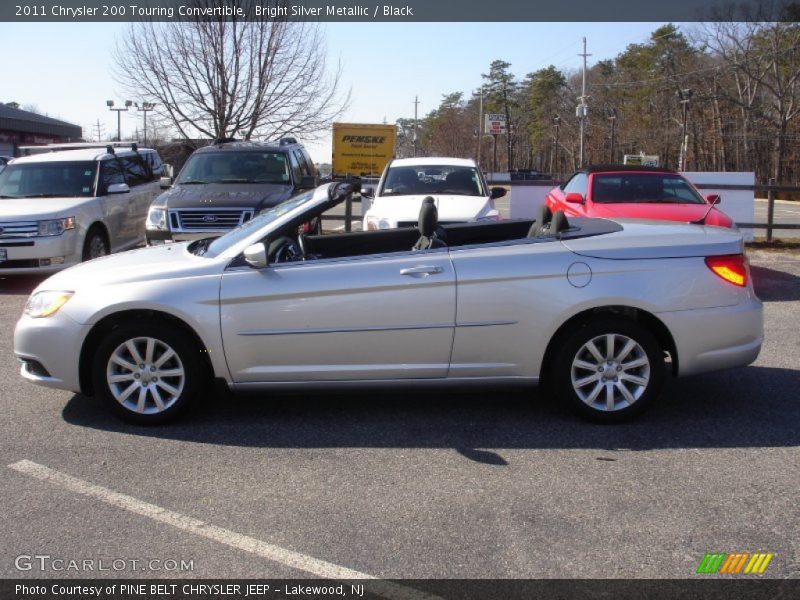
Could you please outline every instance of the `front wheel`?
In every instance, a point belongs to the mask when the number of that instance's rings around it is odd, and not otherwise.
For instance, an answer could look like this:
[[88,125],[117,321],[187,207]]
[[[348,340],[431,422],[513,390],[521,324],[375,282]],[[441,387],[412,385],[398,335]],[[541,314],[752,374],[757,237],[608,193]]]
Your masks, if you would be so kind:
[[169,324],[152,322],[139,324],[125,324],[113,330],[100,345],[94,359],[93,370],[94,387],[99,396],[115,414],[127,421],[140,424],[157,424],[173,419],[189,407],[200,389],[200,366],[199,352],[187,338],[187,333]]
[[98,228],[93,228],[87,234],[82,254],[83,261],[86,261],[105,256],[109,254],[109,245],[103,233]]
[[604,319],[579,328],[567,335],[560,347],[554,363],[554,388],[558,396],[583,418],[600,423],[611,423],[624,421],[644,411],[658,396],[663,385],[664,369],[664,353],[655,337],[646,329],[636,322],[624,319]]

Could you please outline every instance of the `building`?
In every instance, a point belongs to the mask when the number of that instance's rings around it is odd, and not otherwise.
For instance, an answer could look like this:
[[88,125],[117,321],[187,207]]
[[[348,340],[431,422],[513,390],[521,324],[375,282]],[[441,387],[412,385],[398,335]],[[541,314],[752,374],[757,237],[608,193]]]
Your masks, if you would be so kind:
[[0,104],[0,156],[19,156],[18,146],[82,141],[82,127],[66,122],[20,109],[16,103]]

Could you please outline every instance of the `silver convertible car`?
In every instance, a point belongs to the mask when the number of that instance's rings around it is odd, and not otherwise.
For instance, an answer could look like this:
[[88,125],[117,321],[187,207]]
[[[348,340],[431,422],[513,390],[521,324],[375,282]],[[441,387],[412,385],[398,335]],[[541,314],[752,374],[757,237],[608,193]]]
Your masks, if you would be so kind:
[[24,378],[38,384],[97,396],[122,418],[139,423],[160,423],[185,411],[217,379],[233,390],[303,388],[445,386],[542,382],[583,417],[598,421],[620,421],[641,412],[658,397],[666,372],[679,376],[750,364],[762,345],[762,305],[754,293],[740,235],[735,230],[669,222],[566,218],[559,212],[536,219],[438,226],[435,204],[425,201],[416,228],[305,236],[302,226],[346,199],[354,190],[350,184],[334,183],[294,197],[219,238],[140,249],[75,266],[44,281],[33,293],[15,330],[15,351]]

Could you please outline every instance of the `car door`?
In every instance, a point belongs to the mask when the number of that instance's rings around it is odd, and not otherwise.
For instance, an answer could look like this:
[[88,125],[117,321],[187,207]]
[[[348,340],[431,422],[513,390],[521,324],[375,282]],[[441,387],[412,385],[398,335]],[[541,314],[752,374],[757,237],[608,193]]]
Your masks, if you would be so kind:
[[108,186],[115,184],[126,183],[124,171],[121,164],[117,158],[109,158],[101,161],[98,195],[103,209],[103,217],[104,223],[109,233],[110,241],[110,248],[112,252],[124,247],[131,241],[126,234],[126,227],[128,223],[128,199],[129,193],[121,194],[108,194]]
[[446,376],[451,352],[455,314],[455,274],[446,248],[419,252],[405,252],[278,264],[261,269],[244,266],[231,267],[223,274],[220,296],[221,329],[227,362],[234,382],[377,380],[442,378]]
[[451,248],[450,252],[457,278],[457,318],[449,378],[478,377],[496,377],[529,378],[538,376],[538,368],[551,335],[565,309],[565,303],[580,297],[580,290],[569,283],[567,273],[572,264],[579,271],[586,266],[559,241],[551,239],[538,241],[524,239],[513,242]]

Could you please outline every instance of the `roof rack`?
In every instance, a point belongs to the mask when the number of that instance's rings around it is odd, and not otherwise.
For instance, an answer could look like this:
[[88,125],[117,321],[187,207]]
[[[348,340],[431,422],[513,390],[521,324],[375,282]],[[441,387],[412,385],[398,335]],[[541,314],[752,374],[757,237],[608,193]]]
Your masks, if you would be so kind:
[[70,150],[90,149],[94,148],[101,149],[106,149],[109,153],[113,153],[113,148],[130,148],[135,151],[138,146],[138,142],[78,142],[74,143],[56,143],[44,145],[20,146],[19,150],[27,154],[32,151],[47,152]]
[[296,143],[298,143],[295,137],[281,137],[279,141],[280,145],[298,144]]

